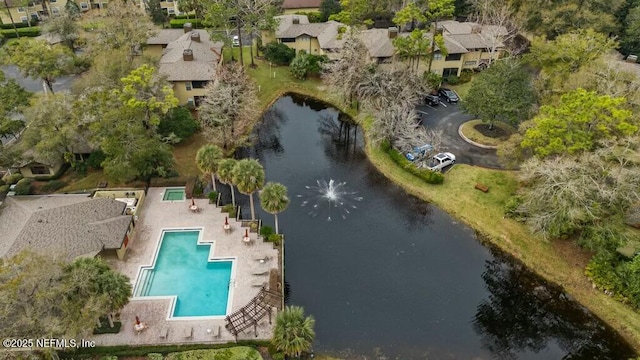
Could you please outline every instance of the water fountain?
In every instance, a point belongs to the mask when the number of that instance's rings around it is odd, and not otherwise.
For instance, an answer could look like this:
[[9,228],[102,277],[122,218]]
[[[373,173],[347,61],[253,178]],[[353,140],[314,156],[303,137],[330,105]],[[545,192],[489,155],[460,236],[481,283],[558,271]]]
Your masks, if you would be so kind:
[[[332,221],[331,211],[338,212],[341,218],[345,219],[352,210],[358,208],[353,202],[360,202],[364,198],[357,196],[357,192],[352,192],[345,190],[346,182],[340,182],[330,179],[329,181],[321,180],[316,181],[317,186],[304,186],[310,193],[296,196],[303,199],[301,207],[311,206],[311,210],[308,214],[314,217],[318,216],[326,208],[328,212],[327,217],[327,221]],[[322,206],[324,202],[328,205],[326,207]]]

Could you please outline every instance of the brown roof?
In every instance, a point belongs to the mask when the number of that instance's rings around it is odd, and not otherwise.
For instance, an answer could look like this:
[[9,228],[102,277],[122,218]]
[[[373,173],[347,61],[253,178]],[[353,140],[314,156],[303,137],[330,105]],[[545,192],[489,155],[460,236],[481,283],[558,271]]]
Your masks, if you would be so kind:
[[154,36],[147,38],[147,45],[166,45],[171,42],[176,40],[184,34],[184,29],[160,29]]
[[93,199],[84,194],[79,195],[16,196],[6,198],[0,210],[0,257],[12,256],[26,249],[71,260],[81,256],[94,256],[104,249],[116,249],[121,246],[132,219],[132,215],[123,215],[127,204],[112,199],[102,198]]
[[[167,76],[167,81],[209,81],[215,78],[217,67],[220,61],[223,44],[222,42],[213,43],[210,39],[209,33],[204,30],[194,30],[188,33],[184,33],[174,41],[170,42],[164,50],[160,62],[159,69],[159,73]],[[193,56],[193,60],[189,61],[185,61],[183,57],[183,52],[187,49],[192,50]],[[200,42],[191,40],[191,33],[198,33],[200,36]]]
[[321,3],[321,0],[284,0],[282,6],[283,9],[288,9],[309,8],[319,8]]

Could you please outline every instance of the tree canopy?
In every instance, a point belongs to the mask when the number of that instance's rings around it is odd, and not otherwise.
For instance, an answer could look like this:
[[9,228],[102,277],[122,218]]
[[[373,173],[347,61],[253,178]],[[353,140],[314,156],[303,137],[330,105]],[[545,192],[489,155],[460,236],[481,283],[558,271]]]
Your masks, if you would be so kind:
[[467,95],[461,105],[466,112],[473,114],[491,125],[496,121],[504,122],[516,127],[522,121],[528,119],[535,101],[535,91],[532,84],[532,77],[517,59],[508,58],[493,63],[488,69],[477,75],[472,84]]
[[73,69],[73,54],[67,47],[60,45],[50,45],[46,40],[38,40],[30,38],[20,38],[20,39],[5,46],[2,58],[3,62],[16,65],[25,76],[35,79],[39,79],[43,81],[44,89],[53,93],[53,84],[56,79],[61,76],[70,73]]
[[531,148],[537,156],[542,158],[553,155],[566,154],[577,154],[582,152],[594,150],[599,140],[605,140],[632,135],[638,132],[638,124],[632,117],[632,112],[624,107],[626,100],[622,98],[615,98],[582,89],[577,89],[562,96],[560,102],[557,106],[550,105],[542,106],[539,113],[533,120],[534,125],[526,131],[522,146],[526,148]]

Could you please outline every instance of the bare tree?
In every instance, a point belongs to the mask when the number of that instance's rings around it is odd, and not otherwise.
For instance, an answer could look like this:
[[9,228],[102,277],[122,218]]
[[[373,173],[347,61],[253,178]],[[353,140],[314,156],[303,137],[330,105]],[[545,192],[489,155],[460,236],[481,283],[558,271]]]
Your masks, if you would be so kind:
[[249,80],[242,67],[238,64],[232,64],[220,68],[218,80],[209,82],[205,88],[205,98],[199,108],[199,117],[206,134],[214,140],[219,141],[226,150],[231,145],[236,144],[240,136],[244,135],[249,124],[258,117],[258,101],[254,85]]
[[393,103],[402,103],[402,106],[410,106],[417,103],[431,90],[428,85],[421,77],[416,75],[406,64],[400,63],[389,68],[384,69],[375,65],[371,65],[366,68],[359,83],[355,86],[358,96],[369,109],[371,112],[388,107]]
[[588,225],[605,222],[611,217],[625,213],[632,205],[640,200],[640,168],[634,160],[639,157],[638,137],[633,137],[603,146],[593,153],[584,153],[576,158],[563,156],[542,160],[533,157],[522,165],[521,180],[528,185],[523,195],[524,200],[520,212],[526,214],[527,221],[534,231],[539,232],[546,236],[556,237],[572,233]]
[[514,41],[515,38],[518,33],[518,27],[514,19],[514,15],[511,5],[505,0],[470,0],[470,4],[475,11],[471,18],[480,25],[480,35],[490,55],[488,66],[497,58],[497,52],[503,49],[514,55],[518,54],[525,49]]
[[353,102],[353,98],[357,93],[357,86],[361,81],[367,60],[367,50],[365,46],[355,33],[350,32],[345,40],[336,60],[327,62],[324,65],[322,76],[323,80],[335,91],[343,95],[344,101],[350,104]]

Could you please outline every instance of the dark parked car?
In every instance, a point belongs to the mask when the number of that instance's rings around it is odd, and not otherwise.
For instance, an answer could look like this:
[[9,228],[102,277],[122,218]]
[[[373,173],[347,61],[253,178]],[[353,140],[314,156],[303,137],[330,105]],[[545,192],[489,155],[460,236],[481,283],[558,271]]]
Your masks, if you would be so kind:
[[440,99],[438,95],[429,94],[425,96],[425,103],[428,105],[432,106],[436,106],[440,104]]
[[453,90],[445,88],[440,88],[439,92],[439,96],[443,98],[449,103],[456,103],[460,100],[459,99],[458,95]]

